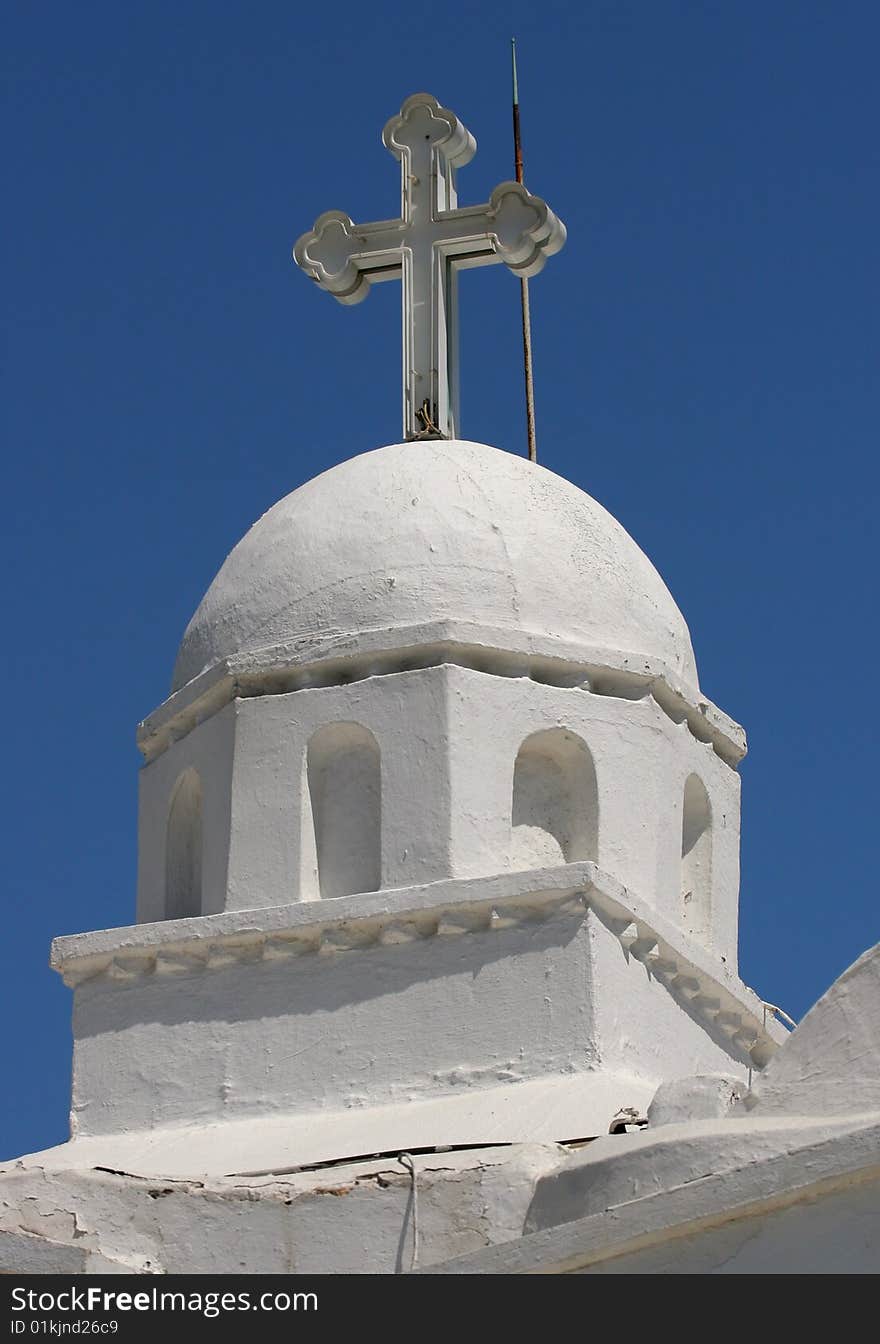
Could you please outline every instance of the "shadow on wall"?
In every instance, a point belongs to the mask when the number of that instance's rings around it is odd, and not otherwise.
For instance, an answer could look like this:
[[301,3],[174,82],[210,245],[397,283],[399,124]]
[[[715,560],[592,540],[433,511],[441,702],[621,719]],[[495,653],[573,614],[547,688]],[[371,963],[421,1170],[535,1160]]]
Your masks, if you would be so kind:
[[697,775],[691,774],[685,782],[682,813],[681,888],[683,925],[688,934],[705,942],[709,939],[711,928],[712,822],[710,801],[705,787]]
[[301,900],[324,899],[377,890],[381,884],[381,757],[377,740],[367,729],[356,723],[346,722],[323,726],[311,738],[306,752],[301,845]]
[[515,762],[512,804],[511,869],[519,870],[583,860],[596,860],[598,853],[598,799],[595,769],[590,751],[580,738],[563,727],[533,733],[522,743]]
[[166,918],[173,919],[202,915],[202,789],[200,777],[192,767],[181,775],[174,789],[168,817],[166,844]]
[[[495,930],[478,930],[463,937],[427,937],[401,946],[376,943],[350,956],[298,955],[294,976],[287,961],[262,961],[259,976],[245,960],[189,976],[152,976],[138,982],[137,994],[119,994],[118,982],[100,975],[79,985],[76,1000],[76,1036],[78,1041],[157,1023],[173,1026],[205,1022],[244,1022],[288,1018],[293,1036],[280,1034],[271,1048],[264,1041],[266,1062],[289,1060],[296,1073],[300,1047],[329,1048],[328,1077],[342,1069],[351,1078],[370,1070],[369,1055],[340,1057],[338,1036],[327,1036],[319,1015],[343,1007],[379,1004],[377,1021],[397,1023],[388,1039],[395,1041],[395,1058],[402,1057],[400,1041],[412,1032],[411,1060],[424,1044],[425,1010],[400,1016],[394,1003],[412,987],[430,987],[436,1017],[451,991],[471,1003],[475,1020],[482,1013],[480,1031],[486,1026],[486,1003],[493,1002],[491,988],[501,976],[507,985],[511,959],[517,962],[516,991],[522,1004],[531,1003],[536,1032],[545,1032],[555,1051],[559,1043],[552,1013],[547,1017],[545,969],[560,957],[574,956],[582,969],[571,983],[572,1021],[577,1021],[576,1050],[591,1048],[581,1016],[583,977],[588,974],[589,950],[583,911]],[[218,1056],[223,1061],[222,1035],[205,1040],[202,1063]],[[460,1038],[440,1032],[450,1051],[450,1068],[459,1060]],[[504,1016],[502,993],[496,1023]]]

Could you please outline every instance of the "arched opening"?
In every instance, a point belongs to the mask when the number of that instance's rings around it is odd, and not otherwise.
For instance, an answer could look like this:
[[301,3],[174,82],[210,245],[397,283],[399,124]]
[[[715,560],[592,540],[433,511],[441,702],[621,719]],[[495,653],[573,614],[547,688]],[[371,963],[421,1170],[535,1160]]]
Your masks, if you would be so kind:
[[309,742],[306,761],[306,823],[303,827],[303,898],[330,898],[379,889],[381,882],[381,762],[378,742],[366,728],[354,723],[337,723],[318,729]]
[[166,840],[166,918],[173,919],[200,915],[202,910],[202,790],[199,775],[194,769],[188,769],[180,777],[175,786],[169,811]]
[[682,816],[681,889],[683,920],[685,931],[704,941],[708,939],[711,927],[711,885],[712,847],[711,806],[705,786],[696,774],[691,774],[686,781],[684,788]]
[[515,762],[512,807],[511,867],[515,869],[535,868],[587,859],[596,860],[598,851],[598,797],[595,771],[591,753],[582,740],[563,727],[534,733],[522,743]]

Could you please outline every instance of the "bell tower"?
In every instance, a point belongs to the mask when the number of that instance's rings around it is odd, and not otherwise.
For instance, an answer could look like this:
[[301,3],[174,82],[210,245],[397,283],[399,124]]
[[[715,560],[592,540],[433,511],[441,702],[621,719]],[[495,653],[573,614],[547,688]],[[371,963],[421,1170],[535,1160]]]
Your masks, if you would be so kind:
[[363,225],[330,210],[295,245],[296,262],[342,304],[359,301],[373,282],[401,278],[403,313],[403,442],[352,457],[276,503],[231,552],[189,624],[176,660],[172,694],[141,726],[138,924],[56,940],[52,960],[75,991],[73,1144],[107,1168],[164,1175],[269,1171],[414,1148],[562,1140],[606,1134],[620,1115],[641,1117],[660,1083],[703,1072],[745,1077],[773,1054],[778,1030],[736,974],[740,761],[746,750],[743,730],[702,696],[687,625],[655,568],[621,526],[583,491],[529,460],[458,438],[456,317],[458,271],[497,261],[528,277],[564,244],[565,227],[521,182],[500,184],[485,205],[459,207],[454,173],[474,155],[475,140],[450,110],[420,93],[385,127],[384,142],[403,167],[400,217]]

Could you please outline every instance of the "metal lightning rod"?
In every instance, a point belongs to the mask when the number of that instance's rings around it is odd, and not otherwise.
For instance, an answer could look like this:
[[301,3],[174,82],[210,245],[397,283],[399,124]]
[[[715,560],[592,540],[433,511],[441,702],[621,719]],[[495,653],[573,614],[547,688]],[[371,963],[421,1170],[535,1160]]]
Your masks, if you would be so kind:
[[[529,293],[528,278],[520,277],[521,293],[522,323],[527,428],[528,456],[530,461],[537,462],[534,401]],[[516,54],[516,38],[511,38],[513,104],[512,108],[515,164],[515,178],[518,184],[523,184],[523,166],[520,124]]]

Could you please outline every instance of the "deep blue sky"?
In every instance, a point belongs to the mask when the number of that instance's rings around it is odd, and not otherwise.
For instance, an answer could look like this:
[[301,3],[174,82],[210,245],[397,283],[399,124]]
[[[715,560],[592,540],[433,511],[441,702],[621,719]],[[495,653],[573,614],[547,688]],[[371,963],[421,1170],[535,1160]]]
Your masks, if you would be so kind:
[[[707,696],[748,727],[751,751],[744,768],[741,970],[746,980],[797,1017],[880,932],[876,883],[877,807],[873,685],[878,659],[875,577],[878,468],[879,8],[874,0],[626,0],[578,2],[305,6],[271,0],[9,5],[4,18],[5,315],[4,702],[5,934],[0,948],[6,1109],[0,1124],[0,1157],[45,1146],[66,1137],[70,995],[45,964],[52,935],[131,922],[135,903],[136,722],[165,698],[181,631],[225,554],[262,511],[305,479],[348,456],[399,438],[398,287],[386,284],[350,310],[310,286],[289,260],[292,241],[327,207],[370,220],[396,212],[399,170],[380,144],[381,127],[408,94],[425,88],[457,111],[479,140],[478,157],[458,177],[461,203],[476,202],[510,172],[508,37],[518,34],[527,183],[550,200],[569,228],[569,244],[532,285],[540,458],[605,503],[654,560],[687,616]],[[523,447],[516,282],[501,267],[463,276],[463,435],[514,450]]]

